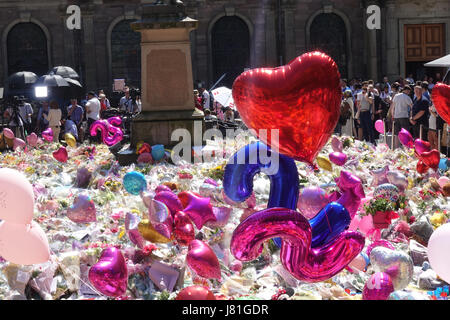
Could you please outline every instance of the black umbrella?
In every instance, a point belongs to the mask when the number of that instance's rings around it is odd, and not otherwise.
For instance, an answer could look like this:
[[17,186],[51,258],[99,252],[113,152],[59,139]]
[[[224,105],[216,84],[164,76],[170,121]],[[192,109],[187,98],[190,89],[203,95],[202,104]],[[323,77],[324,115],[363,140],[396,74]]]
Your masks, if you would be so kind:
[[83,87],[79,81],[74,79],[68,78],[64,78],[69,84],[70,87],[66,90],[66,94],[65,96],[67,99],[76,98],[82,97],[84,95],[84,91]]
[[26,71],[22,71],[13,74],[9,76],[7,81],[9,90],[10,89],[17,89],[28,88],[32,86],[38,79],[38,77],[35,73]]
[[62,77],[59,75],[51,74],[49,75],[45,75],[41,77],[35,82],[35,86],[58,87],[68,87],[70,86],[68,82]]
[[66,66],[57,66],[50,70],[49,74],[53,74],[62,76],[64,78],[79,79],[79,75],[78,74],[73,68]]

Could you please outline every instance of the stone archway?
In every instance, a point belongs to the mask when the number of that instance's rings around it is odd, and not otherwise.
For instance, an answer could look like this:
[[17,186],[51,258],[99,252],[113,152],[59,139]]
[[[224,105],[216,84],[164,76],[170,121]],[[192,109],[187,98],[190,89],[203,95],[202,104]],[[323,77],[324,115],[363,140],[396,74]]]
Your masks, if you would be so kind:
[[3,39],[3,43],[5,47],[5,54],[7,71],[6,72],[7,76],[20,71],[30,71],[40,75],[46,74],[49,69],[49,51],[48,36],[44,29],[36,23],[30,21],[26,22],[20,21],[11,25],[6,32]]
[[[208,29],[208,54],[209,58],[208,69],[209,84],[212,85],[218,80],[220,76],[226,72],[228,73],[225,79],[219,86],[223,85],[231,88],[234,80],[239,74],[243,72],[245,68],[251,68],[254,60],[253,26],[248,18],[238,13],[232,8],[226,8],[225,12],[218,15],[210,21]],[[219,39],[229,39],[224,41],[228,41],[233,46],[226,48],[220,48],[221,43]],[[231,59],[237,62],[233,69],[225,65],[226,60],[231,61]],[[241,44],[244,46],[245,53],[243,56]],[[236,43],[235,40],[237,34],[240,36]],[[232,57],[227,58],[227,54],[231,54]],[[241,30],[236,33],[232,30]],[[242,31],[244,38],[240,35]],[[219,64],[223,61],[223,65]],[[242,56],[238,57],[239,53]]]
[[119,17],[113,21],[108,30],[108,37],[107,41],[108,51],[109,78],[112,80],[121,78],[126,79],[127,85],[140,88],[141,84],[141,34],[132,30],[130,24],[139,18],[132,19],[124,17]]

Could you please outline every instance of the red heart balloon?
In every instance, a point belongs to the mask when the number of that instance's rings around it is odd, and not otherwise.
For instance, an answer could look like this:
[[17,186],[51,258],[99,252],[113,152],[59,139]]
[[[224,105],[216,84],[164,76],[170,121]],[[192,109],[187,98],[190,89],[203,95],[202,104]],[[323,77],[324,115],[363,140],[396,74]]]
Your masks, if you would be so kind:
[[422,162],[422,160],[419,160],[417,164],[416,169],[419,174],[425,174],[429,168],[429,167]]
[[175,300],[216,300],[215,296],[214,295],[208,288],[198,285],[193,285],[195,286],[190,286],[185,288],[179,292]]
[[68,154],[66,148],[64,147],[60,147],[57,151],[53,152],[53,155],[56,160],[63,163],[67,162],[68,158]]
[[440,154],[439,151],[434,149],[428,152],[422,152],[424,153],[420,154],[420,158],[426,166],[427,166],[435,170],[439,167],[440,158]]
[[[259,139],[276,151],[300,161],[304,161],[311,164],[319,152],[328,141],[339,119],[342,93],[340,85],[340,75],[337,64],[328,56],[320,52],[310,52],[294,59],[287,65],[276,68],[262,68],[250,70],[243,73],[236,79],[233,85],[233,97],[241,117],[247,126],[255,131]],[[271,139],[271,134],[274,129],[279,129],[279,140]],[[259,131],[264,129],[268,131]]]
[[432,100],[435,106],[438,113],[443,119],[445,121],[450,124],[450,86],[442,83],[438,83],[433,87],[432,96]]
[[193,225],[188,215],[182,211],[178,211],[175,215],[174,222],[174,234],[177,241],[181,246],[187,246],[191,241],[195,239],[195,230]]

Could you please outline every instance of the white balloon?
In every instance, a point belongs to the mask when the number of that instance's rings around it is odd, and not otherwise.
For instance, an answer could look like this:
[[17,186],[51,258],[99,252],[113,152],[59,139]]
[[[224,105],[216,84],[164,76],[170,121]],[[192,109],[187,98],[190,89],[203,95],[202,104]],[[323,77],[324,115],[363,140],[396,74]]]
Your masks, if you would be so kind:
[[441,226],[434,231],[429,240],[427,249],[428,253],[428,257],[430,264],[432,268],[438,275],[442,279],[447,282],[450,282],[450,222]]

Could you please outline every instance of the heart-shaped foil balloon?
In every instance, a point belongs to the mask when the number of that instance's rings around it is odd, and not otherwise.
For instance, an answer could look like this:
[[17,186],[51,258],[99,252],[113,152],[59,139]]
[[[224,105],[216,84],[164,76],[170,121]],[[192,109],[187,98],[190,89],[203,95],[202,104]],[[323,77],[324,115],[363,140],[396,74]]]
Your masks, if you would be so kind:
[[416,139],[414,143],[414,145],[416,152],[420,155],[425,152],[427,152],[431,151],[431,144],[428,142],[420,139]]
[[[243,73],[236,79],[233,85],[233,97],[241,117],[249,129],[253,129],[260,140],[270,146],[272,150],[301,161],[311,164],[319,152],[328,141],[339,119],[342,91],[340,85],[340,75],[337,64],[326,54],[319,52],[309,52],[293,60],[287,65],[276,68],[262,68],[250,70]],[[275,138],[273,130],[279,130],[279,139]]]
[[179,199],[176,194],[171,191],[160,191],[155,195],[154,199],[163,203],[168,207],[172,215],[173,215],[178,211],[182,211],[183,207],[180,200]]
[[329,154],[329,158],[331,162],[337,165],[341,166],[345,165],[345,164],[347,160],[347,155],[341,152],[334,152]]
[[13,150],[16,151],[16,149],[21,148],[19,149],[25,150],[26,146],[25,140],[24,142],[22,139],[18,138],[14,138],[13,146]]
[[211,220],[207,222],[206,221],[206,226],[210,227],[211,228],[223,228],[227,223],[230,217],[232,210],[231,208],[225,207],[213,207],[213,213],[216,218],[216,220],[215,221]]
[[145,219],[139,222],[138,229],[143,238],[151,242],[156,243],[167,243],[171,241],[170,238],[167,237],[162,234],[151,224],[149,220]]
[[27,139],[27,142],[31,147],[35,147],[37,145],[38,137],[34,132],[29,135],[28,135],[26,139]]
[[77,223],[87,223],[96,221],[96,208],[94,202],[89,195],[81,194],[76,197],[72,206],[68,208],[67,213],[67,217],[71,220]]
[[450,86],[443,83],[437,83],[433,88],[432,96],[432,100],[439,115],[445,122],[450,123]]
[[53,152],[53,157],[58,161],[63,163],[67,162],[68,158],[68,154],[66,148],[64,147],[60,147],[57,151]]
[[111,247],[104,250],[100,258],[96,264],[90,268],[88,276],[89,280],[96,289],[103,294],[110,297],[119,297],[126,293],[128,278],[128,272],[126,262],[124,257],[120,250],[114,247]]
[[42,138],[49,142],[52,142],[53,140],[53,130],[50,128],[48,128],[42,132]]
[[378,246],[373,249],[370,254],[370,259],[372,267],[375,272],[384,272],[388,274],[391,278],[394,285],[395,290],[400,290],[406,288],[412,279],[413,275],[413,262],[411,258],[407,253],[400,251],[393,250],[384,247]]
[[186,258],[188,266],[193,270],[200,276],[209,279],[221,279],[221,273],[219,261],[216,255],[212,249],[204,242],[200,240],[194,240],[189,243],[188,249],[188,253]]
[[137,215],[128,212],[126,215],[125,220],[125,228],[129,238],[131,242],[135,244],[140,248],[144,248],[145,243],[145,239],[142,236],[138,229],[139,224],[141,220]]
[[174,222],[174,235],[178,243],[183,246],[187,246],[191,241],[195,239],[195,230],[193,225],[188,215],[182,211],[178,211],[175,215]]
[[440,158],[440,153],[439,151],[434,149],[428,152],[422,152],[424,153],[420,154],[420,158],[425,165],[435,170],[437,170],[439,166]]
[[175,300],[216,300],[215,296],[214,295],[208,288],[198,285],[194,285],[185,288],[179,292]]
[[334,152],[342,152],[343,150],[343,143],[338,137],[334,136],[331,141],[331,145]]
[[152,224],[164,223],[168,218],[171,215],[169,210],[167,206],[163,203],[157,200],[152,199],[150,203],[149,210],[148,209],[149,215],[149,219]]
[[409,183],[407,178],[406,177],[406,176],[399,172],[393,171],[391,171],[387,173],[387,178],[389,183],[394,185],[402,192],[404,192],[407,188]]

